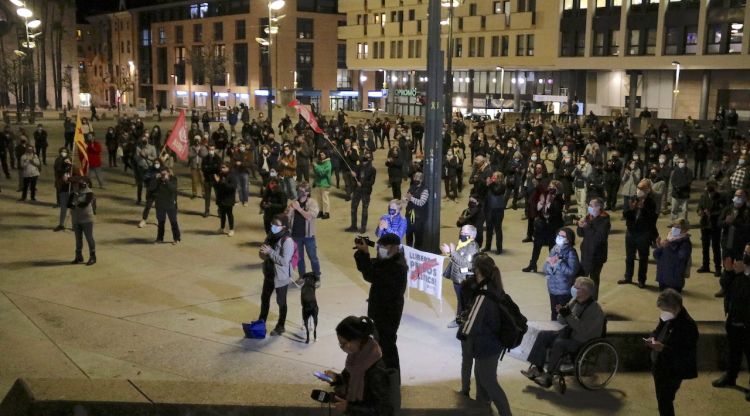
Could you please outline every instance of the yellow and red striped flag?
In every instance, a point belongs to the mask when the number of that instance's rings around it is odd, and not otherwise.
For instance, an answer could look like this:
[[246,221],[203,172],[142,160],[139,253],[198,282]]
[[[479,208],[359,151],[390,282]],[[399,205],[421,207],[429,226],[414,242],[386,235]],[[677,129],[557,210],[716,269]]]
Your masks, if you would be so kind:
[[[74,144],[78,152],[78,158],[81,163],[80,169],[82,174],[86,175],[89,163],[87,152],[87,146],[85,142],[85,138],[82,130],[82,126],[81,122],[80,113],[77,114],[75,131],[74,140]],[[75,157],[73,160],[75,164]]]

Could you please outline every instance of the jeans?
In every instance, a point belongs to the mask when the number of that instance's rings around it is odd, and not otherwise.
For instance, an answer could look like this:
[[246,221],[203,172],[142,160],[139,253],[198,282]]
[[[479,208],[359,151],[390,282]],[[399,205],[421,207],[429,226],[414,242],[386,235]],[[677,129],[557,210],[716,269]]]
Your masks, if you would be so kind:
[[362,207],[361,228],[366,229],[367,225],[368,217],[368,211],[370,200],[370,192],[362,190],[363,189],[359,188],[354,191],[352,195],[351,208],[351,227],[356,229],[357,217],[357,212],[361,200],[362,203]]
[[259,318],[259,320],[267,321],[270,307],[270,299],[271,295],[275,290],[276,294],[276,301],[279,308],[279,317],[275,328],[284,328],[287,312],[287,301],[286,301],[288,285],[277,288],[274,287],[274,281],[272,275],[269,279],[267,276],[264,280],[261,296],[261,308]]
[[172,231],[173,241],[180,241],[181,236],[179,226],[177,220],[177,208],[161,209],[157,207],[156,210],[156,214],[158,227],[157,236],[157,241],[163,241],[165,230],[165,226],[166,218],[169,217],[170,226]]
[[282,188],[285,192],[289,199],[289,200],[293,200],[297,199],[296,185],[296,181],[294,177],[284,177],[281,182]]
[[23,177],[23,184],[22,195],[21,199],[26,201],[27,195],[30,189],[30,196],[32,200],[35,200],[36,191],[36,187],[38,176],[31,177]]
[[317,250],[315,237],[293,237],[293,239],[297,245],[299,261],[298,262],[298,271],[301,278],[306,273],[305,260],[305,250],[309,256],[312,270],[316,277],[319,278],[321,273],[320,270],[320,266],[317,254]]
[[95,241],[93,235],[93,222],[88,222],[86,223],[73,223],[73,229],[75,234],[76,248],[76,253],[79,254],[82,252],[83,244],[83,236],[85,236],[89,249],[90,254],[95,252]]
[[[530,353],[528,358],[529,362],[542,371],[546,362],[547,366],[547,371],[551,374],[557,372],[562,358],[566,353],[573,353],[577,351],[582,344],[571,339],[560,337],[560,331],[540,331]],[[549,359],[546,358],[549,351]]]
[[234,231],[234,224],[233,205],[229,206],[219,205],[218,208],[218,212],[220,219],[220,226],[222,230],[225,229],[226,223],[228,220],[229,229]]
[[456,284],[458,283],[453,282],[453,287],[457,298],[457,302],[456,317],[460,316],[463,310],[464,309],[462,304],[461,289],[461,284]]
[[558,305],[564,306],[568,304],[572,298],[572,296],[570,293],[559,295],[551,294],[550,292],[549,296],[550,300],[551,314],[551,320],[556,322],[558,314],[555,307]]
[[68,206],[69,193],[66,191],[61,191],[58,193],[59,205],[59,225],[64,227],[67,214]]
[[92,173],[96,178],[97,182],[100,188],[104,187],[102,177],[103,179],[103,175],[101,172],[101,167],[89,167],[88,175],[90,179],[91,175],[92,177]]
[[672,375],[663,375],[654,373],[653,375],[658,406],[659,414],[661,416],[674,416],[675,414],[673,403],[677,392],[681,384],[682,380]]
[[244,204],[248,203],[249,197],[249,173],[244,172],[237,174],[237,189],[239,196],[239,201]]
[[671,216],[672,222],[678,218],[684,218],[687,222],[688,204],[688,199],[676,198],[672,197],[671,202],[672,206]]
[[512,414],[507,397],[497,380],[497,370],[499,358],[499,353],[491,356],[483,358],[476,358],[474,367],[477,389],[476,399],[481,403],[493,402],[500,416],[506,416]]

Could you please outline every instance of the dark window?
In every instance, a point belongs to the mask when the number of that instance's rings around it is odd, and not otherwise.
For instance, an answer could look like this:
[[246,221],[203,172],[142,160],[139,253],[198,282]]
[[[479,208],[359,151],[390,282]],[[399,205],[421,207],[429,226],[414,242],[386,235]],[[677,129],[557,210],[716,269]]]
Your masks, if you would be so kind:
[[524,56],[525,54],[525,35],[516,35],[516,45],[517,49],[516,52],[516,56]]
[[477,14],[477,4],[475,3],[471,3],[469,6],[469,16],[476,16]]
[[530,34],[531,35],[526,35],[527,55],[528,56],[534,56],[534,35]]
[[246,39],[246,24],[245,20],[237,20],[235,23],[235,39],[240,40]]
[[646,29],[646,48],[645,55],[655,55],[656,47],[656,38],[657,32],[655,27],[650,29]]
[[506,35],[501,37],[501,56],[509,56],[509,36]]
[[483,37],[478,37],[477,42],[477,57],[484,57],[485,42],[485,38]]
[[196,62],[196,57],[203,56],[202,47],[200,46],[193,46],[192,49],[192,54],[191,54],[193,61],[191,64],[192,70],[192,74],[193,84],[198,85],[203,85],[205,81],[205,69],[203,66]]
[[338,44],[337,47],[337,68],[343,69],[347,68],[346,61],[346,44]]
[[296,88],[304,90],[313,90],[313,69],[297,69],[297,83]]
[[223,39],[223,23],[221,22],[214,22],[213,25],[213,40],[218,41],[224,40]]
[[313,44],[304,42],[297,42],[296,52],[297,56],[297,67],[309,67],[313,66]]
[[161,47],[157,48],[156,55],[156,75],[158,84],[168,84],[168,74],[167,67],[168,69],[167,60],[167,48]]
[[454,57],[458,57],[458,58],[462,57],[463,53],[462,46],[462,39],[460,38],[455,38],[454,41],[454,48],[453,46],[454,52]]
[[665,55],[676,55],[680,54],[679,48],[682,44],[681,28],[677,27],[668,27],[665,31],[665,49],[664,51]]
[[684,41],[685,45],[685,54],[689,55],[693,55],[697,53],[698,47],[698,26],[688,26],[685,30],[685,37]]
[[491,57],[495,57],[499,56],[500,44],[500,37],[498,36],[492,36],[491,41],[491,48],[490,55]]
[[175,26],[175,39],[176,43],[183,43],[184,33],[184,31],[183,26],[179,25],[180,26]]
[[247,43],[237,43],[233,45],[234,63],[234,81],[237,86],[246,86],[248,81],[248,47]]
[[628,32],[628,55],[641,55],[640,48],[641,43],[640,38],[640,30],[636,29],[630,29]]
[[297,37],[300,39],[313,39],[313,19],[309,19],[297,18]]
[[410,9],[408,13],[408,20],[411,21],[415,20],[415,11],[414,9]]
[[200,43],[203,41],[203,28],[202,24],[194,24],[193,27],[193,42]]

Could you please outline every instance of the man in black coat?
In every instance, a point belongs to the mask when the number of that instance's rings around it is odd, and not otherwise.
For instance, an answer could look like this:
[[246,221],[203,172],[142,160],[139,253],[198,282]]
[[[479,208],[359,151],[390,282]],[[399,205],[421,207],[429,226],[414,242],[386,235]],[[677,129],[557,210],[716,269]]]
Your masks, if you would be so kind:
[[[726,330],[729,347],[727,372],[711,384],[718,388],[735,386],[742,362],[743,353],[750,364],[750,255],[748,251],[750,247],[746,247],[743,260],[736,260],[726,259],[725,264],[725,270],[720,280],[721,286],[725,293],[724,304],[724,309],[726,316]],[[750,402],[750,392],[746,391],[746,400]]]
[[604,264],[607,260],[608,248],[608,239],[611,228],[611,224],[609,214],[604,211],[603,202],[600,198],[592,198],[588,206],[586,216],[578,221],[577,235],[582,238],[581,247],[581,258],[580,263],[583,270],[583,275],[590,277],[595,283],[594,293],[591,294],[595,301],[598,297],[600,282],[600,275]]
[[634,272],[635,255],[637,251],[639,257],[638,278],[638,287],[644,289],[647,276],[649,250],[651,244],[658,235],[656,228],[656,223],[658,216],[656,204],[651,194],[651,182],[644,178],[637,186],[637,198],[631,198],[628,206],[624,207],[624,216],[626,220],[626,269],[624,279],[618,280],[618,284],[631,284]]
[[211,193],[214,188],[215,182],[214,177],[220,173],[220,169],[222,162],[222,158],[216,154],[216,148],[213,144],[208,147],[208,154],[201,159],[201,167],[204,178],[204,182],[203,186],[205,207],[203,217],[208,217],[210,211]]
[[367,232],[368,210],[372,191],[376,176],[376,170],[372,165],[372,154],[366,153],[363,157],[360,165],[355,173],[354,182],[354,189],[352,194],[351,209],[351,226],[345,230],[351,232],[357,232],[357,213],[361,201],[362,204],[361,226],[358,231],[363,234]]
[[715,272],[716,277],[721,277],[721,265],[722,263],[720,241],[721,243],[721,227],[719,227],[719,218],[726,205],[726,198],[722,196],[718,189],[718,183],[712,180],[707,182],[706,187],[706,191],[702,194],[698,203],[698,213],[700,220],[700,225],[702,248],[702,266],[696,271],[699,273],[710,273],[710,250],[713,249]]
[[658,295],[657,306],[661,311],[660,322],[649,338],[644,340],[646,347],[651,350],[652,371],[660,416],[675,416],[673,403],[677,392],[683,380],[697,378],[697,344],[699,335],[697,325],[682,304],[682,296],[673,289],[667,289]]
[[167,216],[170,222],[173,238],[173,244],[179,243],[181,239],[180,229],[177,220],[177,178],[173,175],[169,168],[162,167],[160,174],[150,183],[149,190],[153,195],[155,204],[158,227],[156,243],[162,243],[165,231],[165,225]]
[[364,241],[355,242],[357,250],[354,254],[357,267],[367,282],[371,283],[368,301],[368,316],[374,320],[379,337],[378,341],[381,347],[386,368],[400,369],[397,345],[397,333],[400,323],[404,305],[404,294],[406,289],[408,269],[404,255],[399,251],[400,241],[399,237],[390,233],[382,236],[378,241],[377,247],[378,253],[377,258],[370,258],[369,247]]

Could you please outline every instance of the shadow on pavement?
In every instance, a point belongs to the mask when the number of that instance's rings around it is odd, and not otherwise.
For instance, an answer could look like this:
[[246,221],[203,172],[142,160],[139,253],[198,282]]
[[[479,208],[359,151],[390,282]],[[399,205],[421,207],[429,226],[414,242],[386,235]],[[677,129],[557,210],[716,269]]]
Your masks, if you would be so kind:
[[220,233],[216,230],[205,230],[199,229],[197,230],[187,230],[183,232],[186,234],[191,234],[207,236],[224,236],[224,234]]
[[0,224],[0,230],[4,229],[13,230],[52,230],[52,227],[47,225],[35,224]]
[[0,263],[0,269],[11,270],[15,270],[32,267],[57,267],[66,265],[70,265],[70,260],[57,260],[50,259],[48,260],[40,260],[18,261],[14,262]]
[[574,410],[588,409],[591,410],[605,410],[613,412],[619,411],[624,405],[624,400],[628,397],[622,390],[614,389],[606,389],[595,391],[588,391],[579,386],[573,378],[567,377],[568,387],[566,394],[561,394],[553,387],[547,389],[534,385],[528,386],[524,389],[524,393],[534,394],[537,399],[553,402],[558,406]]
[[124,244],[128,245],[147,244],[152,244],[154,241],[153,236],[152,238],[134,237],[129,237],[127,238],[122,238],[102,241],[101,244],[112,245]]

